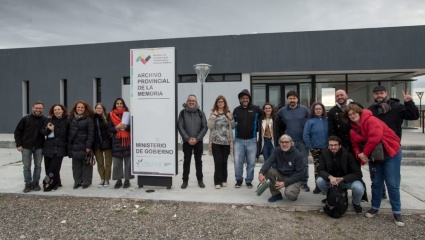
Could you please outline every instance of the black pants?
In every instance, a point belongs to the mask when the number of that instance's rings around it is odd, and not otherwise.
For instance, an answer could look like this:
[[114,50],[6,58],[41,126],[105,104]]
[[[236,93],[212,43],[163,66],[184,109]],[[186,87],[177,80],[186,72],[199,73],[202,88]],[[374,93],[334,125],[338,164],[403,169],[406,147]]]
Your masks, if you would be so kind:
[[63,157],[57,157],[57,155],[55,153],[52,158],[51,158],[44,156],[44,162],[46,175],[53,179],[53,183],[49,185],[51,186],[49,187],[54,187],[57,183],[59,186],[62,185],[60,177],[60,171],[63,159]]
[[216,185],[220,185],[224,182],[227,182],[228,171],[227,170],[228,161],[228,157],[230,153],[230,145],[221,145],[212,143],[212,152],[215,166],[214,179],[214,184]]
[[183,145],[184,160],[183,165],[183,181],[187,181],[189,179],[190,167],[191,160],[192,156],[192,152],[194,155],[197,180],[202,181],[203,180],[202,165],[203,143],[201,140],[194,145],[190,145],[188,142],[184,142]]

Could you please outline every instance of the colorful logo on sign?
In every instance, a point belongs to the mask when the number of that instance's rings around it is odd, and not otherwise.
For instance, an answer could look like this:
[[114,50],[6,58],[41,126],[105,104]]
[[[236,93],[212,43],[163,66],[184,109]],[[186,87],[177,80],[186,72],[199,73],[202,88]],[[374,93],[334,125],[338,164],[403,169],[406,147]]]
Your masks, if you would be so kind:
[[144,54],[141,54],[136,60],[136,62],[143,62],[141,63],[146,64],[151,58],[151,57],[149,54],[146,58]]

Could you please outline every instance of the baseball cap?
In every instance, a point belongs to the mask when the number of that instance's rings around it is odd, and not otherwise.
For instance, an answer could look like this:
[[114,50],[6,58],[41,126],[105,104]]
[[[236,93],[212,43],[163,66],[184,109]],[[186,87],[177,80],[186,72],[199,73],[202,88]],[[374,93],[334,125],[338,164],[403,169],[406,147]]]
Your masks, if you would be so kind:
[[386,93],[386,88],[383,86],[379,85],[379,86],[374,87],[373,92],[380,91],[385,91]]

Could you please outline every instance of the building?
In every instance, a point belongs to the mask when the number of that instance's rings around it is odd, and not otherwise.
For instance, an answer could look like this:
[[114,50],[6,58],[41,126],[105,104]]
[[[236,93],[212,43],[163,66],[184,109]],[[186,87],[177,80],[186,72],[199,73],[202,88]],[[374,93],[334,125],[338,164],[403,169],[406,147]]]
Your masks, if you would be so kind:
[[[384,85],[388,90],[391,97],[402,98],[401,89],[410,89],[413,78],[425,74],[425,26],[409,26],[405,27],[278,33],[153,40],[106,43],[66,46],[44,47],[0,50],[0,80],[2,84],[0,97],[3,103],[3,108],[8,117],[0,122],[0,133],[12,133],[19,119],[31,111],[32,103],[37,100],[42,100],[47,108],[55,103],[61,103],[69,107],[78,99],[84,99],[90,103],[103,102],[110,111],[114,99],[121,96],[129,102],[130,78],[129,53],[131,49],[165,47],[176,47],[176,69],[178,85],[178,101],[175,106],[180,109],[188,94],[193,93],[197,95],[201,105],[208,114],[217,95],[221,94],[227,97],[231,110],[238,105],[237,93],[246,88],[252,92],[254,103],[261,106],[266,100],[277,106],[285,105],[285,94],[290,90],[299,91],[301,103],[308,106],[315,101],[321,101],[329,108],[334,105],[334,90],[345,89],[351,98],[367,107],[372,99],[372,88],[379,84]],[[193,65],[198,63],[207,63],[213,66],[209,76],[203,85],[204,93],[201,97],[201,83],[197,83]]]

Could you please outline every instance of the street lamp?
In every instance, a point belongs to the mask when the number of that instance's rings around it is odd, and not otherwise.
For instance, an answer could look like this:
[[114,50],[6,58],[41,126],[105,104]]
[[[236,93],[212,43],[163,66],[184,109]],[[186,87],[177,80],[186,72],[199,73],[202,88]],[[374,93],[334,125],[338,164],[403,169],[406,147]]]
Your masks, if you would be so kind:
[[418,96],[420,100],[420,119],[421,117],[420,122],[420,126],[422,126],[422,131],[424,134],[424,117],[421,110],[421,100],[423,96],[424,92],[416,92],[416,93]]
[[201,82],[201,100],[202,104],[201,106],[202,110],[204,110],[203,105],[204,107],[203,96],[203,84],[209,73],[212,67],[211,65],[203,63],[199,63],[199,64],[192,65],[195,70],[197,74],[197,81]]

